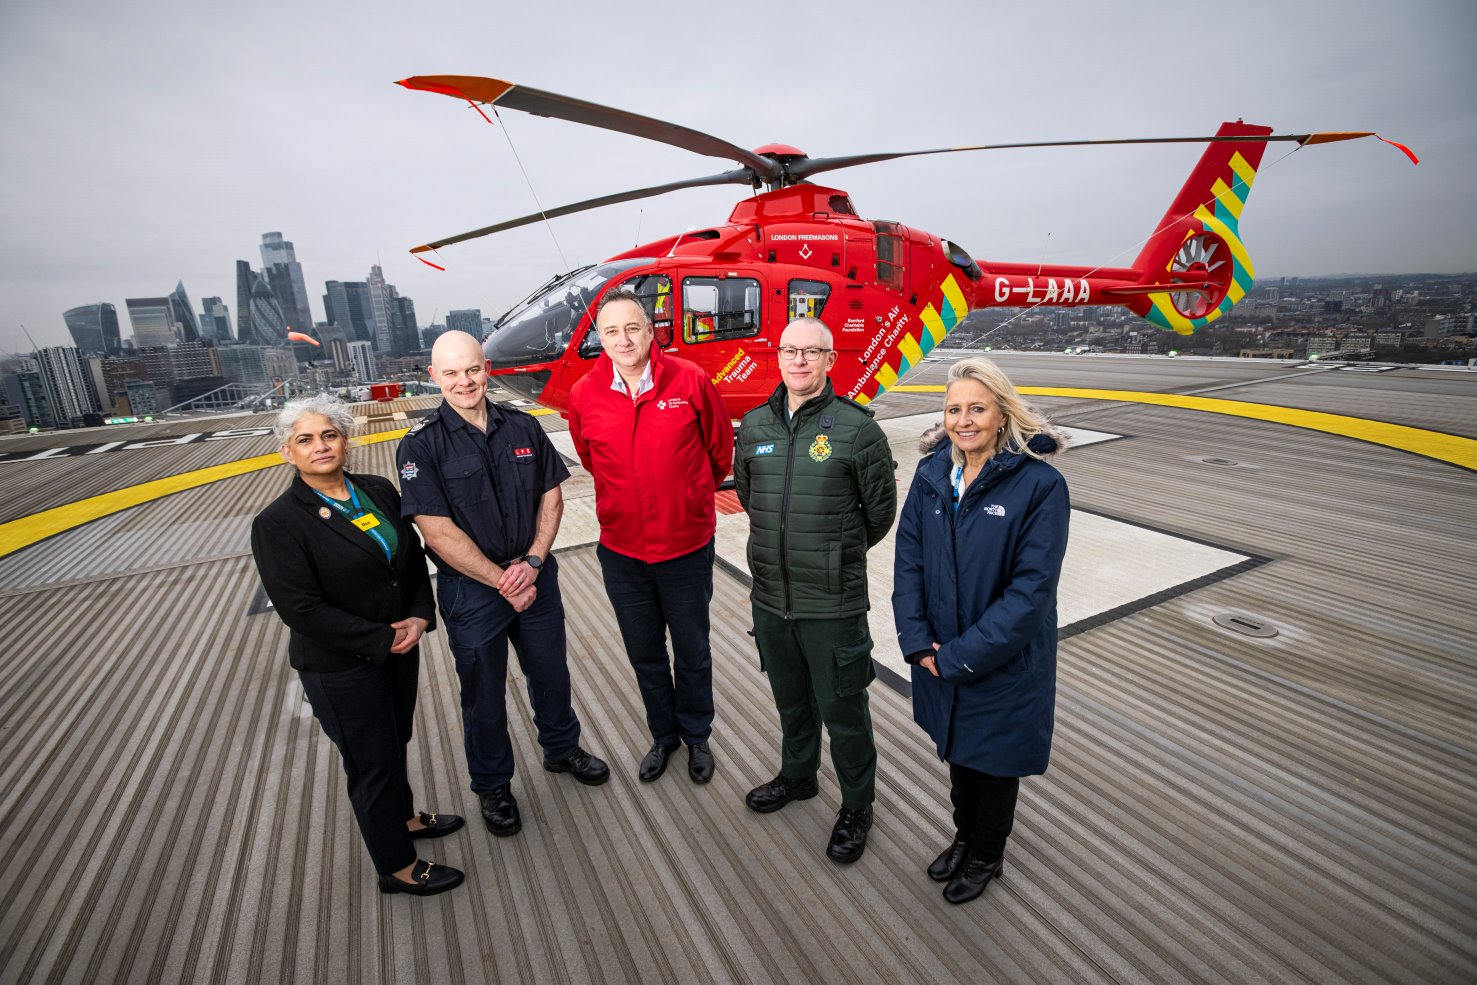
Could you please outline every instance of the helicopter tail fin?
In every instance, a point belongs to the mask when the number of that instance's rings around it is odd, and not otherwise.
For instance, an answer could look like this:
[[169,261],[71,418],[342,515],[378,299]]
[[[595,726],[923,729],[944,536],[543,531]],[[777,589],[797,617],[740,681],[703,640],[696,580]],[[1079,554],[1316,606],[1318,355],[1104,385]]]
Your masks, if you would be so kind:
[[1222,316],[1250,290],[1255,272],[1239,233],[1239,221],[1267,143],[1253,139],[1272,133],[1271,128],[1238,122],[1222,124],[1216,136],[1254,138],[1248,141],[1210,143],[1133,265],[1144,284],[1177,283],[1185,290],[1145,294],[1128,302],[1129,308],[1159,327],[1187,335]]

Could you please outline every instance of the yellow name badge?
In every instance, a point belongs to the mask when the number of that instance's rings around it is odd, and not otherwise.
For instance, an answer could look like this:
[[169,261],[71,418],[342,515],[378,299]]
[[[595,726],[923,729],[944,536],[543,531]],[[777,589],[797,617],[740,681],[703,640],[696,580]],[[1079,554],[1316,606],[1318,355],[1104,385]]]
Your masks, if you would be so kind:
[[362,531],[367,531],[376,527],[380,524],[378,520],[373,514],[367,514],[351,521],[355,526]]

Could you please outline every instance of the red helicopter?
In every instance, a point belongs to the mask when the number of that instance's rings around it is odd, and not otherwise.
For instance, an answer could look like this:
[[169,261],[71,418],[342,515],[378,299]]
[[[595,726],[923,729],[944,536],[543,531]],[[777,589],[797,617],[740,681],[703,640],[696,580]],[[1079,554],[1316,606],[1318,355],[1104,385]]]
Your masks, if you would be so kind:
[[[603,128],[738,162],[737,169],[565,205],[418,246],[413,255],[546,219],[688,188],[732,183],[767,189],[739,202],[725,223],[660,239],[550,280],[500,318],[483,343],[491,371],[508,389],[556,410],[566,411],[570,389],[602,352],[591,315],[604,291],[620,284],[645,299],[659,345],[706,368],[734,418],[765,400],[778,383],[776,348],[786,322],[803,314],[819,318],[832,330],[838,358],[830,377],[837,392],[865,404],[895,384],[974,309],[996,306],[1124,306],[1158,326],[1187,335],[1224,314],[1250,290],[1254,270],[1238,233],[1239,219],[1268,141],[1290,141],[1305,145],[1379,135],[1359,132],[1274,135],[1269,127],[1223,123],[1215,136],[1033,142],[816,158],[786,144],[769,144],[750,151],[712,136],[671,123],[503,81],[471,76],[416,76],[398,85],[451,96],[478,108],[489,105]],[[1210,145],[1130,268],[976,262],[960,245],[894,221],[861,219],[846,192],[807,181],[821,172],[912,156],[1031,147],[1191,142]]]

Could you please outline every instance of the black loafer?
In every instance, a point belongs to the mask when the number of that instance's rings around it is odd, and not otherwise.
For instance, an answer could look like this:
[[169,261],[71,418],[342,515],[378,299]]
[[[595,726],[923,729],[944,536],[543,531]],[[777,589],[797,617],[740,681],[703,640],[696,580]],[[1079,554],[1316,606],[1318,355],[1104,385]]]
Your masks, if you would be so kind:
[[410,832],[411,839],[431,839],[443,837],[452,833],[463,827],[465,822],[463,817],[457,815],[419,812],[419,819],[424,827]]
[[780,809],[792,801],[810,799],[818,795],[818,783],[815,775],[802,779],[792,779],[780,774],[771,781],[753,789],[747,794],[745,802],[750,809],[760,813],[770,813]]
[[641,782],[646,783],[654,782],[662,776],[666,770],[670,754],[677,748],[677,744],[669,744],[655,743],[641,761],[638,772],[638,777]]
[[943,890],[943,898],[952,904],[961,904],[972,900],[980,896],[990,881],[1003,873],[1003,857],[990,860],[978,859],[970,857],[965,863],[953,876]]
[[464,881],[464,873],[458,869],[428,861],[417,859],[412,868],[413,882],[406,882],[393,875],[380,875],[379,880],[379,890],[383,893],[402,893],[419,896],[430,896],[445,892],[458,886]]
[[609,778],[609,769],[606,763],[577,746],[574,751],[557,760],[544,759],[544,767],[547,771],[555,773],[570,773],[582,784],[594,786],[604,784]]
[[694,783],[704,784],[710,781],[714,775],[715,767],[714,758],[706,742],[689,744],[689,776]]
[[873,823],[873,812],[871,807],[855,809],[842,807],[839,811],[825,852],[829,858],[838,863],[847,864],[854,862],[863,855],[866,845],[869,831]]
[[927,875],[935,882],[947,882],[952,878],[968,854],[969,842],[965,840],[956,839],[927,867]]
[[488,828],[496,837],[509,837],[518,833],[521,829],[521,818],[516,800],[512,794],[510,784],[505,784],[488,793],[480,795],[481,813]]

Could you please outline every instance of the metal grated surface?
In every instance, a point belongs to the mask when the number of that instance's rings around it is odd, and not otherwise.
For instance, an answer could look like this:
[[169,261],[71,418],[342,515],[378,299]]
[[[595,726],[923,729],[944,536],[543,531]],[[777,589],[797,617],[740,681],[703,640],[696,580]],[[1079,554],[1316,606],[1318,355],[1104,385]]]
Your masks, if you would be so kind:
[[[1071,637],[1061,645],[1058,727],[1051,772],[1025,781],[1004,877],[973,905],[949,908],[921,870],[949,836],[946,779],[903,699],[879,683],[871,692],[880,756],[878,819],[865,859],[844,869],[821,854],[839,796],[825,766],[820,797],[762,817],[743,808],[743,792],[773,775],[778,758],[776,714],[751,645],[745,586],[719,569],[713,602],[718,774],[705,788],[687,782],[681,759],[658,784],[638,784],[634,766],[648,745],[638,696],[588,547],[560,554],[575,691],[588,745],[613,763],[612,783],[592,790],[541,770],[526,696],[509,689],[525,831],[498,841],[475,824],[422,850],[468,871],[468,886],[430,900],[379,896],[348,807],[336,754],[321,734],[284,659],[285,631],[272,614],[245,615],[257,585],[244,542],[248,519],[286,484],[285,469],[258,472],[141,506],[0,559],[4,676],[0,678],[0,848],[18,876],[0,899],[0,982],[1318,982],[1455,983],[1477,975],[1476,618],[1469,591],[1477,560],[1477,481],[1463,470],[1331,436],[1154,407],[1042,401],[1070,423],[1131,436],[1061,457],[1076,504],[1270,557],[1264,565]],[[422,807],[476,815],[463,773],[456,680],[441,632],[425,648],[411,775]],[[1016,382],[1092,385],[1067,373],[1090,362],[1001,357]],[[1165,389],[1185,363],[1124,361],[1118,388]],[[1279,627],[1273,640],[1236,638],[1209,623],[1224,611],[1255,612]],[[82,494],[121,484],[122,455],[61,476]],[[394,442],[358,449],[360,468],[389,474]],[[28,472],[16,495],[56,498],[57,475]],[[1339,411],[1377,417],[1389,394],[1372,390]],[[878,409],[936,407],[935,396],[895,394]],[[1208,470],[1187,455],[1230,457],[1253,468]],[[1446,401],[1407,381],[1401,406]],[[200,467],[178,450],[155,458],[155,469]],[[1183,384],[1206,385],[1202,363]]]

